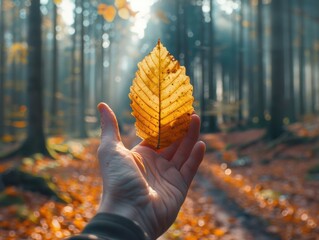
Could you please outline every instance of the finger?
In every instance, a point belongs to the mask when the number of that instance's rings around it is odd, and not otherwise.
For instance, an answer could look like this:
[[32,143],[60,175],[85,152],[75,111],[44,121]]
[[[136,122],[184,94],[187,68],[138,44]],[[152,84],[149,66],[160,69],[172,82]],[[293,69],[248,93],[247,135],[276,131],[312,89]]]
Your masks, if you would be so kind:
[[169,146],[160,151],[159,154],[164,158],[170,161],[176,152],[181,142],[181,140],[179,140],[173,143]]
[[101,138],[102,142],[106,142],[108,143],[113,141],[115,142],[119,142],[121,141],[120,136],[118,124],[116,117],[114,113],[110,107],[107,104],[103,103],[99,103],[97,107],[100,113],[101,131]]
[[182,141],[174,155],[172,159],[173,162],[177,169],[180,169],[183,164],[187,159],[191,153],[192,150],[196,142],[198,141],[200,128],[200,120],[199,116],[194,114],[192,117],[189,129],[186,135],[182,140]]
[[205,151],[206,147],[205,143],[201,141],[200,141],[196,143],[189,157],[182,167],[180,171],[182,176],[184,179],[188,187],[191,183],[204,156]]

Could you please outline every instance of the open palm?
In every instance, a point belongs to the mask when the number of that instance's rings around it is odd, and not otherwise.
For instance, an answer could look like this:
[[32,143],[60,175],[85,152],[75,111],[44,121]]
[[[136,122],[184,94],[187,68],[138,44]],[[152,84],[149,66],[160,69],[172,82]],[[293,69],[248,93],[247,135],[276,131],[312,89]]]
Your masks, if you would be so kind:
[[185,198],[190,184],[203,157],[205,149],[205,143],[198,141],[200,122],[198,115],[193,115],[188,133],[181,141],[175,143],[161,151],[157,151],[151,148],[142,142],[132,149],[128,150],[121,141],[116,118],[111,109],[106,104],[102,103],[98,106],[101,116],[101,126],[102,130],[100,146],[98,150],[98,154],[103,181],[103,189],[102,201],[100,205],[99,212],[106,212],[121,215],[134,221],[144,230],[151,239],[155,239],[163,233],[174,221]]

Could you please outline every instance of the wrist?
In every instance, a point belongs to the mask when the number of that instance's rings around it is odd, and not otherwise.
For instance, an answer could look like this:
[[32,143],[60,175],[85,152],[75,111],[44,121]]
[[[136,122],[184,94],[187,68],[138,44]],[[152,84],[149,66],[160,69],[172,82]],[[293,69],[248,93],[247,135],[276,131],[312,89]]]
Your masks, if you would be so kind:
[[111,214],[118,215],[125,218],[130,220],[140,228],[144,234],[147,240],[151,239],[150,234],[150,233],[144,222],[137,209],[136,209],[128,203],[117,201],[113,201],[107,197],[103,196],[98,209],[98,213],[107,213]]

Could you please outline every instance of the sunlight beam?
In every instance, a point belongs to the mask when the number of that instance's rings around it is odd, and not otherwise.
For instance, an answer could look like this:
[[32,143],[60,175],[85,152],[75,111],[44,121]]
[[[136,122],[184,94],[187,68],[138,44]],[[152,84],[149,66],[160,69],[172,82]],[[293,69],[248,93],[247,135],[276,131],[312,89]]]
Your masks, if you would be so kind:
[[150,14],[151,6],[158,0],[150,0],[146,1],[136,0],[127,0],[130,5],[133,11],[138,12],[133,20],[133,26],[131,27],[131,31],[137,35],[139,39],[143,38],[145,33],[144,32],[147,26],[148,21],[149,21],[151,16]]

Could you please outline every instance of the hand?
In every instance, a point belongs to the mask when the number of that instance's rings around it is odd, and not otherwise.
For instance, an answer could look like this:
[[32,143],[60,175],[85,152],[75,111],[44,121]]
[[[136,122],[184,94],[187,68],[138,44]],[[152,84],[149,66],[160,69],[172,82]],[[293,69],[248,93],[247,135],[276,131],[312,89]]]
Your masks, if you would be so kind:
[[200,125],[200,119],[196,114],[192,115],[189,131],[183,139],[160,151],[157,151],[147,146],[143,141],[131,150],[127,150],[121,141],[117,122],[114,112],[104,103],[100,103],[98,107],[101,117],[101,143],[98,150],[98,157],[103,180],[103,192],[99,212],[105,212],[120,215],[132,220],[139,224],[142,229],[146,232],[150,239],[155,239],[165,232],[169,228],[176,218],[181,206],[185,199],[188,189],[197,170],[203,158],[205,150],[205,143],[198,141]]

